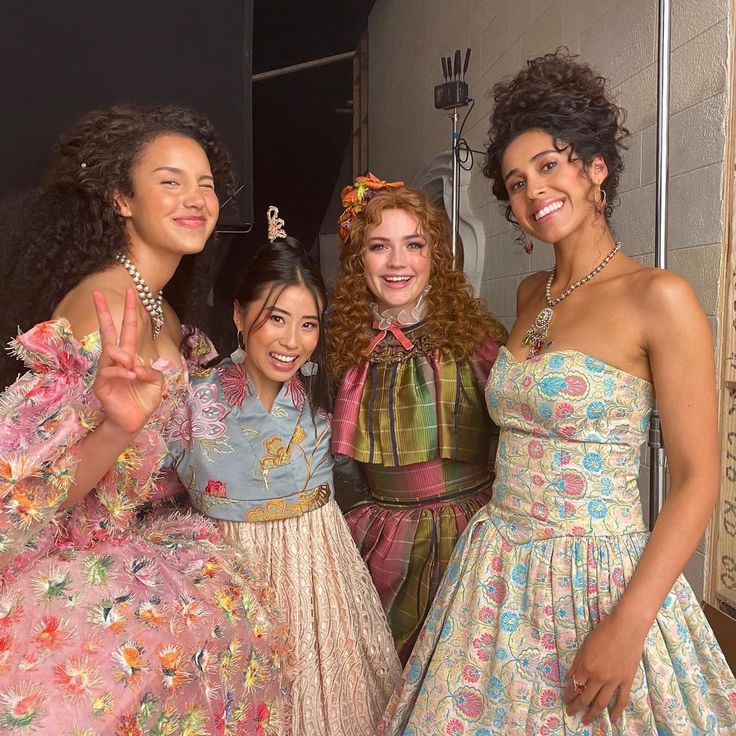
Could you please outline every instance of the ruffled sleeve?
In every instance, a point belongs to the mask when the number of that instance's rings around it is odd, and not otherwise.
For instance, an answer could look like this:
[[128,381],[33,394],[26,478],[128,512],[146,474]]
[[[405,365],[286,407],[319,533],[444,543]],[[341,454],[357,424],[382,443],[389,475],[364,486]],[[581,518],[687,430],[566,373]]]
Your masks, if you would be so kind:
[[[192,387],[188,386],[185,400],[180,402],[165,432],[167,451],[163,464],[162,473],[156,484],[156,498],[174,497],[187,491],[175,471],[182,460],[186,451],[191,448],[192,434],[192,421],[189,403]],[[183,328],[183,338],[181,350],[189,375],[197,376],[210,371],[204,368],[218,357],[218,353],[209,337],[198,328],[186,325]]]
[[204,368],[207,364],[211,363],[218,357],[218,353],[214,345],[208,336],[198,328],[190,326],[183,326],[183,337],[181,351],[186,363],[189,373],[196,373]]
[[80,341],[75,340],[68,321],[61,319],[41,323],[12,341],[9,348],[29,369],[0,396],[0,570],[50,525],[74,482],[80,441],[101,423],[101,412],[90,390],[100,349],[98,334],[94,333]]
[[498,356],[501,346],[505,344],[508,335],[504,327],[498,323],[498,335],[489,338],[482,343],[470,357],[470,361],[477,383],[482,394],[485,392],[485,387],[492,367]]

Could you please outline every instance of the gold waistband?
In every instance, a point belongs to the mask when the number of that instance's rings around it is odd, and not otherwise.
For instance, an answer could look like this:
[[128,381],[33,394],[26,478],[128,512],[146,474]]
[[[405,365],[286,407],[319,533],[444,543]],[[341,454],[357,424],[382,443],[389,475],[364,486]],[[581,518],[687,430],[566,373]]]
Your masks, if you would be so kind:
[[300,492],[295,496],[282,499],[273,499],[260,506],[249,509],[246,513],[245,522],[257,522],[283,520],[300,516],[323,506],[330,500],[330,487],[328,483],[324,483],[317,487]]

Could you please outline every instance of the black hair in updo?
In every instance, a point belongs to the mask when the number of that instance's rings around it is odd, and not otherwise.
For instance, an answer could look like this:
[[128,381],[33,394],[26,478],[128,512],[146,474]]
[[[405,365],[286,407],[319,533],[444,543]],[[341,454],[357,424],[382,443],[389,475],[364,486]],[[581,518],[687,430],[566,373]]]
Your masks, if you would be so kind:
[[[235,298],[243,308],[254,302],[265,298],[267,306],[274,304],[285,289],[291,286],[304,286],[311,293],[319,313],[319,339],[311,359],[319,366],[316,374],[301,377],[313,411],[320,410],[330,413],[331,409],[331,398],[325,350],[325,313],[327,302],[327,294],[319,269],[298,241],[290,236],[260,247],[245,271],[243,280]],[[251,326],[251,332],[259,329],[268,317],[264,314]]]
[[[568,151],[569,158],[578,157],[587,167],[597,155],[602,157],[608,169],[608,175],[601,186],[607,197],[605,214],[608,218],[612,212],[623,164],[620,152],[629,131],[624,127],[625,111],[610,100],[607,94],[606,81],[564,48],[555,52],[528,60],[525,67],[509,82],[495,84],[493,89],[494,107],[491,117],[487,153],[483,171],[492,181],[492,192],[501,201],[509,202],[509,196],[502,176],[501,161],[507,146],[520,134],[532,129],[542,129],[551,134],[559,151]],[[506,218],[513,222],[510,206],[506,206]]]

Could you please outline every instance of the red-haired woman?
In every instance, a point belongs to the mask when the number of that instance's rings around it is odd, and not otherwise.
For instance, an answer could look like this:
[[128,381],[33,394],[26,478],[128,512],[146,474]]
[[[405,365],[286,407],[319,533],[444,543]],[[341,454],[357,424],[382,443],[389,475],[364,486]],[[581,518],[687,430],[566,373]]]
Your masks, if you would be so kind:
[[419,191],[382,182],[369,175],[343,192],[341,276],[334,288],[328,323],[328,360],[334,375],[340,380],[333,422],[333,451],[357,461],[364,471],[370,495],[347,512],[348,523],[380,593],[401,659],[405,662],[433,599],[457,539],[474,513],[489,500],[491,482],[488,466],[492,429],[483,401],[483,386],[507,331],[487,313],[481,302],[471,295],[465,275],[452,267],[446,215]]

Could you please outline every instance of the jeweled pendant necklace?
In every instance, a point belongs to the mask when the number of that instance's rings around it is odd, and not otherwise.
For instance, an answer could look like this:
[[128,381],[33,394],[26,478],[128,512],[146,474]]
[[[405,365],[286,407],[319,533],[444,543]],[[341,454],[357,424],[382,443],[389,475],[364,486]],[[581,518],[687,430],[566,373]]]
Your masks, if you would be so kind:
[[553,315],[552,308],[566,298],[575,290],[590,280],[604,268],[620,249],[622,243],[616,242],[614,247],[608,255],[589,273],[571,285],[555,298],[551,298],[551,287],[556,274],[556,267],[552,269],[547,279],[545,287],[545,294],[547,306],[540,311],[522,340],[522,345],[530,348],[527,357],[533,357],[544,347],[550,345],[546,341]]
[[163,293],[161,290],[155,298],[137,268],[125,254],[120,253],[115,255],[115,259],[127,270],[133,281],[138,297],[149,314],[152,326],[152,335],[154,340],[158,339],[164,323],[163,300]]

